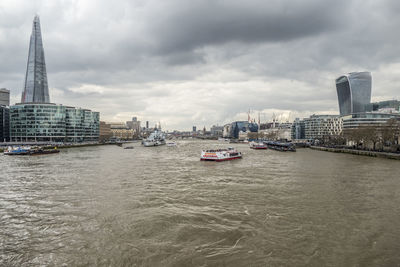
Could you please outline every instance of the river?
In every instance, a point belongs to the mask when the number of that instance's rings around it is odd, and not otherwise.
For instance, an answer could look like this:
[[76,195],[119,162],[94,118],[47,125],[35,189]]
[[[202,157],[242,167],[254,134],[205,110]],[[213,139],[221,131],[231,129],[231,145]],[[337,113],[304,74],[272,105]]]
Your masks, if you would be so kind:
[[136,143],[131,151],[115,146],[104,146],[64,149],[58,154],[35,156],[0,156],[0,266],[399,266],[400,260],[400,166],[399,161],[302,149],[295,152],[279,152],[271,150],[250,150],[248,145],[240,144],[235,145],[244,154],[243,159],[220,163],[199,161],[201,149],[228,146],[218,141],[178,141],[178,146],[145,148]]

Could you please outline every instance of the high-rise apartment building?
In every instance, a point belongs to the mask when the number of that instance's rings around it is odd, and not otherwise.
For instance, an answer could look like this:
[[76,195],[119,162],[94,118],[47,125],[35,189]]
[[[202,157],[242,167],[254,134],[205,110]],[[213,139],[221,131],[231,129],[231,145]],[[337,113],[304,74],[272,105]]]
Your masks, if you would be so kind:
[[2,88],[0,90],[0,106],[9,106],[10,104],[10,91],[8,89]]
[[311,140],[322,139],[327,136],[331,136],[340,135],[342,131],[343,121],[341,117],[337,115],[313,115],[308,118],[304,119],[304,133],[305,139]]
[[25,79],[24,88],[21,99],[21,103],[49,103],[50,103],[45,60],[41,31],[39,16],[35,16],[33,21],[32,32],[30,39],[28,59],[26,72]]
[[0,105],[0,142],[6,142],[10,140],[10,122],[9,107],[4,105]]
[[366,106],[370,103],[371,99],[371,92],[372,80],[370,72],[354,72],[340,77],[336,79],[336,85],[339,105],[340,115],[343,116],[348,115],[354,113],[365,112]]

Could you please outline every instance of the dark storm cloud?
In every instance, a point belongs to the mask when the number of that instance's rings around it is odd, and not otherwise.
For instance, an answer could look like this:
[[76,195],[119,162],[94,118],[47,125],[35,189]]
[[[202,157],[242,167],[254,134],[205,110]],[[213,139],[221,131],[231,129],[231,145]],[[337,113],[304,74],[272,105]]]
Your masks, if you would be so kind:
[[[158,42],[157,46],[161,53],[190,50],[198,47],[236,41],[245,43],[260,42],[276,42],[292,40],[331,31],[344,25],[347,19],[347,11],[341,7],[347,1],[336,1],[331,4],[323,1],[290,1],[286,0],[276,1],[204,1],[194,0],[196,1],[170,1],[159,9],[156,13],[151,16],[152,21],[149,26],[152,34]],[[163,12],[164,8],[170,12]]]

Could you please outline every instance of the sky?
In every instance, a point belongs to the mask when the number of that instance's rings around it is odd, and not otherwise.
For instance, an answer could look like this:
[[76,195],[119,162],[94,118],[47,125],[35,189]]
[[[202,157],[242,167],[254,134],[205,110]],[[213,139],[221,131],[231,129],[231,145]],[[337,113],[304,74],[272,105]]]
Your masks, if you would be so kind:
[[160,121],[163,129],[190,130],[194,124],[199,128],[221,125],[236,120],[247,120],[247,111],[258,121],[258,113],[262,122],[269,121],[274,115],[281,120],[292,120],[297,117],[306,117],[312,114],[339,114],[334,80],[342,74],[357,71],[370,71],[372,75],[372,101],[400,99],[400,38],[398,32],[400,25],[400,2],[393,0],[339,0],[333,1],[311,0],[162,0],[42,0],[0,0],[0,87],[11,89],[11,104],[20,101],[26,67],[32,23],[35,13],[40,16],[51,102],[100,111],[101,120],[113,122],[126,121],[135,116],[143,122],[150,121],[150,126]]

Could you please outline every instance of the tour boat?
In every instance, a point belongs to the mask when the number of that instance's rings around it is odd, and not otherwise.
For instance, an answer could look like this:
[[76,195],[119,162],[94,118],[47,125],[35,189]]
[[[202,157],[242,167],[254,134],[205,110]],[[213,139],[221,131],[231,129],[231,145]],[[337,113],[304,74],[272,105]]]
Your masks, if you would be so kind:
[[237,151],[236,149],[229,147],[231,148],[224,149],[204,150],[201,153],[201,155],[200,160],[205,161],[218,161],[216,162],[223,161],[237,159],[243,158],[242,157],[242,153]]
[[253,149],[267,149],[267,145],[261,142],[259,143],[254,142],[250,143],[250,148]]

